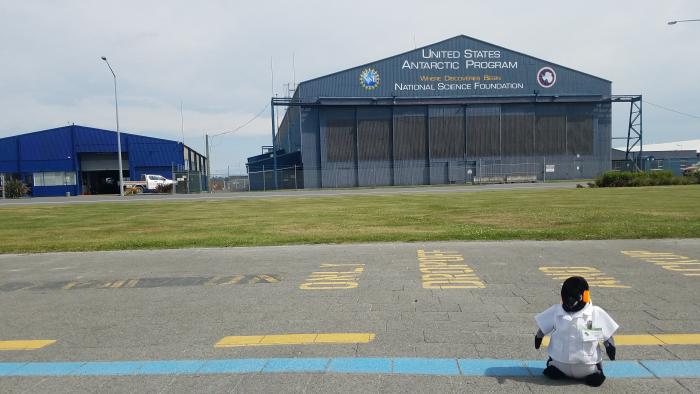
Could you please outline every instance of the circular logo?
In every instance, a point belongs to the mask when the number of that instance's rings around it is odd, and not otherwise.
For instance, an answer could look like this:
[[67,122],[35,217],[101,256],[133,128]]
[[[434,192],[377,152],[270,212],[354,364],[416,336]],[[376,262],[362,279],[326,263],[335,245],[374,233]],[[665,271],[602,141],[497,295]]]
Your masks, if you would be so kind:
[[380,76],[377,70],[373,68],[369,67],[362,70],[359,77],[360,85],[367,90],[373,90],[380,86]]
[[556,82],[556,74],[554,70],[550,67],[542,67],[537,73],[537,83],[544,88],[549,88],[553,86]]

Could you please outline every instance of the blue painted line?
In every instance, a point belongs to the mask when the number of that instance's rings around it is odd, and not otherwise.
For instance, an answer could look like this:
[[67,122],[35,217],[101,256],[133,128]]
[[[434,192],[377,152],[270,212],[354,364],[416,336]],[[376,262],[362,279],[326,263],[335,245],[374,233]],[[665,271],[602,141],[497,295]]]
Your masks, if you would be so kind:
[[387,374],[392,372],[392,360],[387,358],[335,358],[337,359],[332,359],[327,371],[329,372],[346,373],[380,373]]
[[204,374],[231,373],[245,373],[260,372],[268,361],[267,359],[231,359],[227,360],[213,360],[207,361],[197,373]]
[[142,363],[141,367],[137,372],[137,374],[150,375],[173,374],[195,374],[205,365],[206,361],[202,360],[175,360],[171,361],[150,361]]
[[89,375],[93,376],[114,375],[131,375],[137,372],[143,363],[143,362],[124,361],[108,362],[102,361],[104,362],[86,362],[73,374],[83,376]]
[[546,366],[546,360],[525,360],[525,365],[528,369],[531,375],[534,376],[541,376],[543,375],[543,371]]
[[324,372],[330,360],[326,358],[292,358],[290,359],[270,359],[261,372]]
[[[139,361],[51,362],[0,362],[0,376],[64,376],[159,375],[253,373],[295,373],[314,372],[337,373],[392,374],[411,375],[476,376],[506,377],[511,376],[527,376],[540,377],[545,364],[544,360],[453,359],[407,358],[271,358],[267,359],[178,360]],[[611,378],[639,378],[670,377],[700,378],[700,360],[662,360],[628,361],[605,361],[604,366],[605,374]]]
[[625,361],[620,360],[616,361],[603,362],[603,368],[604,374],[608,377],[614,378],[618,377],[623,378],[649,378],[654,376],[650,372],[636,361]]
[[31,362],[26,364],[12,374],[6,376],[76,376],[75,372],[85,363],[83,362]]
[[409,359],[405,358],[403,359],[393,359],[393,373],[404,374],[437,375],[460,375],[459,370],[455,359],[433,359],[421,358]]
[[660,378],[670,378],[693,377],[700,377],[700,360],[663,360],[653,361],[639,361],[643,365],[656,376]]
[[17,376],[13,373],[18,370],[22,367],[27,364],[27,362],[23,362],[21,363],[0,363],[0,376]]
[[478,359],[460,359],[458,362],[462,375],[469,376],[530,376],[530,371],[526,365],[525,361],[519,360]]

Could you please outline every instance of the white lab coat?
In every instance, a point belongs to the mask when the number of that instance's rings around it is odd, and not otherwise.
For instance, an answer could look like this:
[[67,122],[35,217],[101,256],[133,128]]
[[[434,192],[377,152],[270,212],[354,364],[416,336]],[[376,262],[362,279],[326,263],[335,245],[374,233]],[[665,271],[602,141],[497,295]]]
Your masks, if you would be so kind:
[[563,363],[574,364],[596,364],[602,361],[602,352],[599,345],[599,341],[608,340],[620,326],[601,308],[593,305],[589,302],[582,310],[572,313],[566,312],[560,304],[554,305],[535,317],[538,327],[545,335],[551,333],[550,342],[548,348],[548,353],[552,359]]

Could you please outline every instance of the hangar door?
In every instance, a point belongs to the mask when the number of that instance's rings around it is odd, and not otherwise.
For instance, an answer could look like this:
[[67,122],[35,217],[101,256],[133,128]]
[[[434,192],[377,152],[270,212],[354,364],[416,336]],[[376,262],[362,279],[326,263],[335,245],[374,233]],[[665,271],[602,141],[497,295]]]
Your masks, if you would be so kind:
[[[116,153],[82,153],[79,155],[80,165],[80,177],[83,194],[119,194],[118,184],[119,174],[119,167]],[[129,170],[128,154],[122,151],[122,158],[123,176],[125,180],[129,179]]]

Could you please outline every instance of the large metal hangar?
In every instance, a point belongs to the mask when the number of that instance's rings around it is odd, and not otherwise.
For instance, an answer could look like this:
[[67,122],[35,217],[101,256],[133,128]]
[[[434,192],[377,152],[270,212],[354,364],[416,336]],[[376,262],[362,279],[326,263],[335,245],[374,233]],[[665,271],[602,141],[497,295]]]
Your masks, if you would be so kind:
[[266,153],[248,159],[251,189],[303,187],[312,188],[464,183],[469,182],[507,182],[594,177],[611,168],[611,81],[463,35],[391,57],[300,83],[291,98],[272,98],[273,108],[287,109],[277,132],[273,123],[273,147]]
[[[13,178],[21,180],[30,186],[32,196],[55,196],[89,194],[119,194],[118,179],[117,133],[112,131],[73,125],[53,129],[0,138],[0,172],[7,179]],[[120,132],[124,180],[139,180],[142,174],[158,174],[170,179],[173,175],[173,171],[186,171],[200,174],[203,180],[206,176],[206,158],[180,142]],[[206,179],[201,186],[206,189]]]

